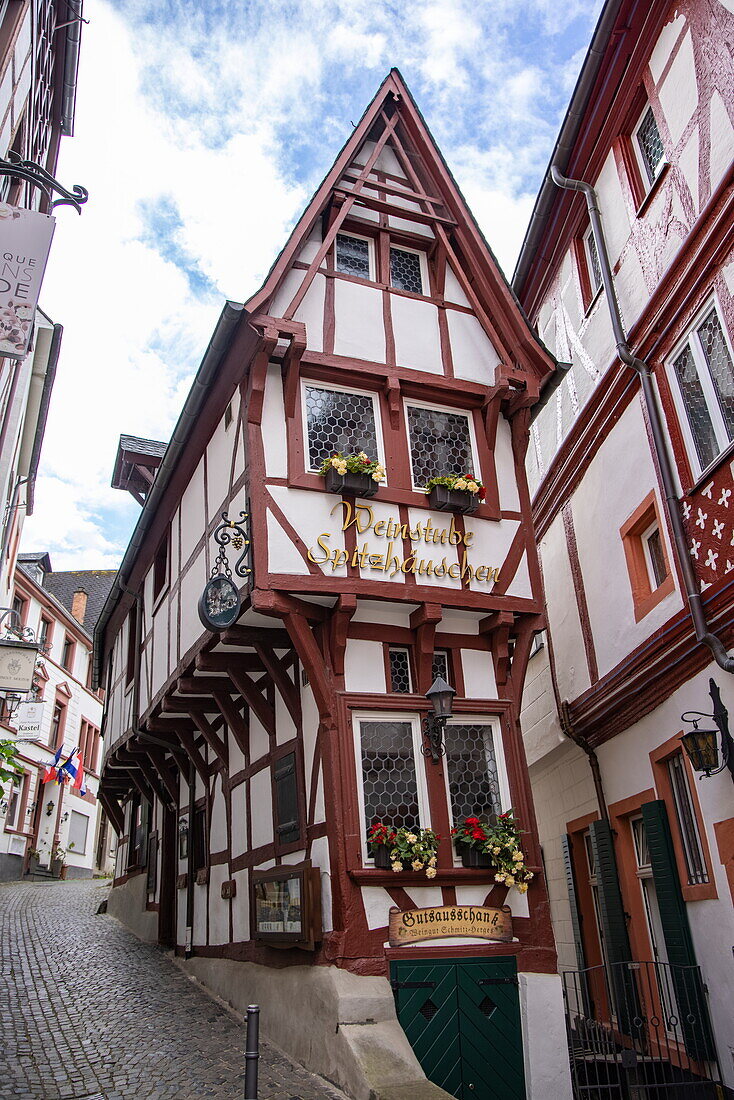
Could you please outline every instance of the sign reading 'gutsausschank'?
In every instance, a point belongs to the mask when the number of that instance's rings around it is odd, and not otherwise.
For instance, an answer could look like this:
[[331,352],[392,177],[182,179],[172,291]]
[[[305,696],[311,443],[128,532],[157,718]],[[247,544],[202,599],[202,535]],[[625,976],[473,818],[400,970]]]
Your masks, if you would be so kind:
[[511,913],[509,906],[498,908],[469,905],[457,905],[405,910],[391,909],[389,916],[389,944],[396,947],[427,940],[449,937],[464,937],[479,938],[501,942],[509,942],[513,939]]
[[[324,532],[317,536],[317,548],[311,547],[308,551],[309,560],[325,568],[330,565],[333,572],[347,565],[383,573],[390,578],[409,573],[418,576],[449,577],[456,580],[467,578],[481,582],[498,582],[500,567],[495,565],[469,563],[467,551],[472,548],[474,532],[457,530],[453,515],[447,527],[435,527],[430,517],[411,526],[392,518],[376,520],[371,506],[343,501],[336,505],[331,514],[339,508],[344,508],[341,530],[346,531],[353,526],[358,536],[370,532],[375,537],[387,540],[387,545],[380,553],[367,540],[352,551],[328,545],[332,534]],[[419,556],[418,549],[403,557],[403,540],[429,547],[449,549],[449,557]],[[460,561],[454,557],[458,549]],[[452,555],[449,548],[455,548]]]

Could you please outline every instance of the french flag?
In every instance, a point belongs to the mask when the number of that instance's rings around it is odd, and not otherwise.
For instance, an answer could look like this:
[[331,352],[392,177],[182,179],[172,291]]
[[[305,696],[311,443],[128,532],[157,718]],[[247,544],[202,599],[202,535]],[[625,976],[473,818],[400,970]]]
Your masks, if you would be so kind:
[[78,747],[75,747],[58,771],[58,781],[60,784],[69,779],[74,786],[81,764],[81,760]]
[[57,768],[58,768],[62,753],[62,746],[60,746],[57,751],[54,760],[51,764],[46,766],[42,782],[44,784],[57,777]]
[[86,795],[86,788],[84,776],[84,770],[81,758],[79,758],[78,768],[76,776],[72,784],[73,788],[77,789],[82,796]]

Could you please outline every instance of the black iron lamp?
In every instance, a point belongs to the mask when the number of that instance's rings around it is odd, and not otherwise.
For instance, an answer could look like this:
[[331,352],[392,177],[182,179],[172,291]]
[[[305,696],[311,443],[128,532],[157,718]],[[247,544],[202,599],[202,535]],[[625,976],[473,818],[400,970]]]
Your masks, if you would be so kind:
[[[714,680],[709,679],[710,695],[713,705],[713,714],[689,711],[681,715],[681,720],[692,723],[693,728],[681,736],[681,742],[694,770],[701,774],[701,778],[717,774],[728,767],[734,780],[734,748],[728,726],[728,713],[721,700],[719,689]],[[713,719],[713,728],[699,728],[699,722],[703,719]],[[721,765],[719,761],[718,736],[721,735]]]
[[55,807],[55,804],[53,800],[50,800],[47,805],[46,810],[46,816],[49,817],[51,816]]
[[452,717],[452,702],[456,692],[440,675],[434,681],[430,689],[425,693],[432,705],[433,713],[426,716],[423,723],[424,743],[422,751],[425,756],[430,756],[433,763],[438,763],[445,750],[443,743],[443,731],[447,721]]

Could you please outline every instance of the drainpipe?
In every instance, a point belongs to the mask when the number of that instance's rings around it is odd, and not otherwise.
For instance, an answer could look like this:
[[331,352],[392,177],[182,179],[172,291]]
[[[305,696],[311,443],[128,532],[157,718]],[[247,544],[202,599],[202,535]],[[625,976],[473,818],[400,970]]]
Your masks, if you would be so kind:
[[664,434],[661,415],[649,365],[631,352],[624,331],[617,301],[596,193],[593,187],[584,181],[566,178],[554,164],[551,168],[552,181],[560,188],[581,192],[585,197],[595,241],[619,360],[638,373],[649,418],[665,496],[665,506],[672,531],[697,641],[709,647],[718,666],[727,673],[734,673],[734,658],[729,656],[721,640],[709,631],[702,603],[698,584],[688,550],[688,541],[681,516],[673,469]]

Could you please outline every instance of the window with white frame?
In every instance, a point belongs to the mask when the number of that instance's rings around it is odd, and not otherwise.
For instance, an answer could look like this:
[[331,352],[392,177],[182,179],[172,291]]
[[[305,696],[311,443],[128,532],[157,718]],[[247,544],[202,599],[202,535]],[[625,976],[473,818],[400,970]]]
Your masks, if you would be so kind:
[[372,459],[376,459],[379,454],[377,420],[373,395],[323,387],[307,383],[304,387],[304,397],[308,454],[308,469],[319,470],[326,459],[339,452],[348,455],[364,452]]
[[647,184],[651,186],[660,172],[665,162],[664,149],[657,123],[651,107],[648,105],[643,112],[633,134],[633,143]]
[[589,228],[584,237],[584,245],[591,295],[593,297],[601,286],[602,282],[601,268],[595,236],[592,227]]
[[689,885],[703,884],[709,881],[708,873],[702,847],[698,824],[682,753],[676,753],[667,760],[667,766],[678,826],[683,849]]
[[663,548],[661,532],[656,521],[640,535],[650,583],[650,590],[655,591],[668,576],[668,571]]
[[683,428],[689,440],[699,473],[706,469],[734,439],[734,368],[731,351],[715,305],[711,305],[689,333],[683,346],[673,358],[672,365],[677,385],[677,391],[685,413]]
[[372,279],[373,262],[372,257],[372,243],[369,238],[343,233],[337,233],[335,250],[336,260],[336,270],[340,273],[367,280]]
[[19,817],[24,777],[18,776],[14,776],[10,782],[10,787],[6,797],[7,805],[5,821],[5,829],[17,829],[19,826]]
[[467,722],[451,721],[445,725],[444,735],[445,757],[452,820],[454,824],[472,816],[485,820],[492,819],[502,812],[500,781],[493,726],[486,722]]
[[355,726],[364,832],[377,821],[396,827],[402,826],[428,827],[427,800],[424,785],[424,776],[416,769],[416,759],[420,760],[420,733],[417,718],[369,715],[355,718]]
[[424,283],[420,253],[411,249],[390,247],[390,282],[392,287],[401,290],[418,294],[424,294]]
[[461,412],[410,404],[406,406],[408,424],[413,482],[415,488],[424,488],[431,477],[455,476],[475,472],[479,476],[471,432],[469,415]]
[[410,665],[410,655],[407,648],[389,647],[389,659],[391,690],[394,693],[411,693],[412,685]]

